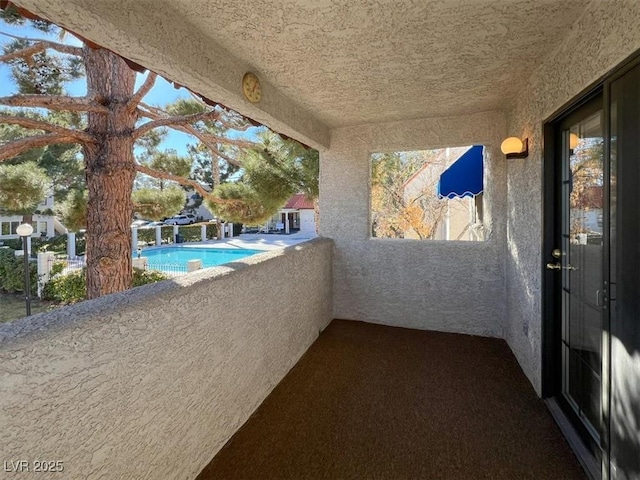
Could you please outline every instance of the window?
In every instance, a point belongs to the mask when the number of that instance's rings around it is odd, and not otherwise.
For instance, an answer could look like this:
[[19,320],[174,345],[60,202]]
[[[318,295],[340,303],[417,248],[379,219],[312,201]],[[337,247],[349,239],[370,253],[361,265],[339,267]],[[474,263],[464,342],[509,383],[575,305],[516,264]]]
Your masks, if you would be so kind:
[[38,233],[46,235],[48,232],[48,223],[44,221],[39,221],[38,224]]
[[17,235],[17,229],[21,222],[17,221],[13,221],[11,222],[0,222],[0,234],[3,235]]
[[484,150],[482,146],[467,146],[461,147],[419,151],[382,153],[373,153],[371,159],[371,237],[390,238],[475,241],[484,239],[484,229],[482,225],[483,204],[483,156]]

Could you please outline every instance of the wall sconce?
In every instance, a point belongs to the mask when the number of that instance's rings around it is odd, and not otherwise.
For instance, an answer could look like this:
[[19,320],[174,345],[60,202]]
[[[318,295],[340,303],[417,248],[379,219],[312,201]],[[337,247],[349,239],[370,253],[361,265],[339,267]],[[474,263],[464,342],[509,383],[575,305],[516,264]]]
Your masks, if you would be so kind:
[[523,141],[516,137],[509,137],[504,140],[501,145],[501,151],[505,154],[507,159],[524,158],[528,157],[528,140],[526,137]]

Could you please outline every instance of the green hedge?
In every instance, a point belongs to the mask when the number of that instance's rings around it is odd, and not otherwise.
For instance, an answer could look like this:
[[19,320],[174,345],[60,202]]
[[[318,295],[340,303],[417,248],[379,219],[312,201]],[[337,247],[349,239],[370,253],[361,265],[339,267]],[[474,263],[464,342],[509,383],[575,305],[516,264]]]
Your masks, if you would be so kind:
[[[183,237],[185,242],[198,242],[202,240],[201,233],[201,225],[192,225],[188,226],[179,226],[179,232]],[[217,237],[217,225],[214,223],[207,223],[206,228],[206,239],[208,240]]]
[[[41,237],[32,237],[31,242],[31,257],[35,257],[39,251],[42,251],[42,246],[48,241]],[[13,250],[23,250],[23,244],[21,238],[17,238],[15,239],[8,239],[0,241],[0,246],[6,246]]]
[[[67,234],[62,234],[51,238],[42,240],[39,245],[35,253],[40,252],[44,252],[46,251],[61,255],[67,255],[67,250],[68,238]],[[76,235],[76,255],[84,255],[86,250],[86,245],[85,232],[78,232]]]
[[[10,248],[2,248],[0,251],[0,291],[4,291],[9,293],[24,292],[24,260],[22,256],[15,256],[14,250]],[[37,274],[37,265],[34,261],[29,263],[30,281],[30,286],[32,297],[37,294],[38,277]]]
[[[44,300],[49,300],[64,304],[71,304],[86,300],[86,268],[84,268],[64,275],[60,274],[54,275],[48,283],[43,288],[42,296]],[[147,271],[133,268],[133,287],[135,287],[158,282],[170,278],[161,272],[155,271]]]
[[[185,242],[197,242],[201,241],[201,225],[191,225],[187,226],[178,226],[178,233],[183,236]],[[148,244],[155,244],[156,234],[155,228],[142,228],[138,229],[138,241],[144,242]],[[173,226],[161,226],[161,238],[164,243],[174,243]],[[206,239],[214,239],[217,235],[217,226],[213,223],[206,224]]]

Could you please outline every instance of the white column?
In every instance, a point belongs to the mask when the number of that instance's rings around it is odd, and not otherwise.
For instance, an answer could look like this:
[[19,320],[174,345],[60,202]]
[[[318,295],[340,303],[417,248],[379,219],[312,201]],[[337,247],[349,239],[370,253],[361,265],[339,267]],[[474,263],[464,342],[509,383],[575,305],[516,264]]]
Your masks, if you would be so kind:
[[229,238],[233,238],[233,223],[228,223],[228,236]]
[[219,239],[224,239],[225,237],[226,223],[222,222],[219,225],[219,236],[218,234]]
[[51,268],[53,264],[55,256],[53,252],[41,252],[37,254],[37,262],[38,284],[38,296],[41,296],[43,286],[49,281]]
[[162,243],[161,226],[156,226],[155,228],[156,246],[161,246]]
[[70,258],[75,258],[76,256],[76,235],[74,232],[71,232],[67,233],[67,256]]
[[207,226],[205,225],[201,225],[201,239],[204,243],[207,239],[207,232],[206,234]]
[[285,234],[289,234],[290,232],[289,218],[289,214],[287,213],[285,213]]
[[138,229],[135,227],[133,227],[132,230],[132,251],[136,251],[138,247]]
[[179,230],[179,229],[178,225],[174,225],[173,228],[173,242],[176,243],[176,235],[178,234]]
[[28,236],[27,239],[27,247],[28,257],[31,257],[31,236]]

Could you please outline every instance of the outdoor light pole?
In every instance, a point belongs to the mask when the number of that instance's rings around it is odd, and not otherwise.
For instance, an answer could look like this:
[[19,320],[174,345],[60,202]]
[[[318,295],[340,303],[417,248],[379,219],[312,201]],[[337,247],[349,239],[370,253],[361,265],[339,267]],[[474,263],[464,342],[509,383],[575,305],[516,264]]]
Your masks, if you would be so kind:
[[27,240],[33,232],[33,227],[29,224],[25,223],[18,226],[16,233],[23,239],[24,261],[24,278],[25,290],[26,312],[27,316],[31,316],[31,306],[30,285],[29,256]]

